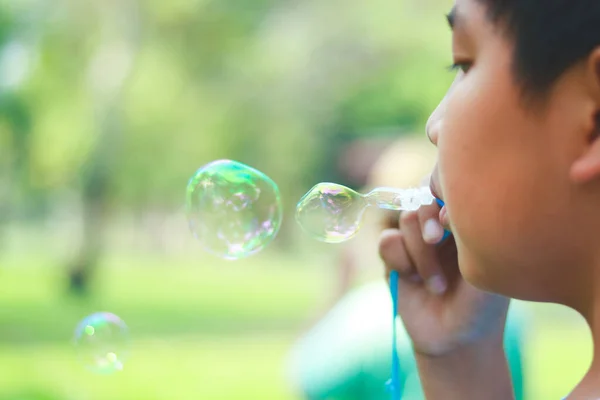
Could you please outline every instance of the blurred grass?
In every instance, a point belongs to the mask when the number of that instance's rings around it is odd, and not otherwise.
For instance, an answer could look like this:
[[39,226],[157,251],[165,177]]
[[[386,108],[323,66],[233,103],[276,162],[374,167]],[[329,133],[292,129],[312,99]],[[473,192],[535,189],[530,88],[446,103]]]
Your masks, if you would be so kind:
[[79,365],[71,349],[62,342],[14,348],[5,346],[0,348],[0,400],[83,399],[98,400],[115,399],[143,399],[147,400],[172,399],[294,399],[283,376],[286,350],[291,343],[291,336],[283,334],[255,336],[209,336],[203,335],[186,339],[137,341],[123,372],[110,376],[100,376],[90,373]]
[[0,270],[3,289],[0,293],[0,304],[10,304],[0,308],[0,341],[17,342],[62,340],[70,334],[77,321],[92,312],[103,310],[114,312],[122,317],[139,338],[159,335],[201,333],[231,333],[256,330],[294,330],[321,306],[328,289],[329,280],[327,274],[317,268],[303,268],[291,259],[282,265],[281,260],[270,257],[259,257],[236,263],[224,263],[218,260],[156,260],[124,257],[106,260],[99,270],[91,298],[83,299],[66,296],[66,277],[61,269],[49,267],[43,268],[37,262],[29,260],[17,268],[7,268]]
[[[327,265],[295,257],[270,255],[257,257],[237,263],[224,263],[220,260],[197,258],[184,259],[122,256],[106,259],[98,273],[92,296],[84,300],[65,295],[65,272],[32,257],[0,261],[0,400],[50,400],[191,399],[296,399],[285,378],[285,363],[288,349],[301,330],[324,306],[332,282]],[[556,306],[536,304],[534,326],[527,339],[525,357],[528,400],[557,399],[567,394],[586,370],[591,358],[591,340],[581,320]],[[88,372],[77,361],[70,343],[73,328],[82,317],[98,310],[111,311],[121,316],[130,328],[133,345],[132,353],[123,372],[110,376],[97,376]]]
[[[300,267],[300,261],[258,256],[239,263],[227,263],[213,259],[166,260],[156,257],[148,259],[124,256],[106,260],[100,269],[90,298],[82,299],[65,294],[65,272],[33,257],[0,262],[0,375],[0,400],[109,399],[238,399],[242,398],[285,399],[294,398],[284,377],[286,353],[298,333],[323,304],[328,285],[327,274],[316,268]],[[134,348],[123,372],[112,376],[96,376],[86,371],[77,361],[70,343],[74,327],[82,317],[99,310],[111,311],[121,316],[129,326]]]

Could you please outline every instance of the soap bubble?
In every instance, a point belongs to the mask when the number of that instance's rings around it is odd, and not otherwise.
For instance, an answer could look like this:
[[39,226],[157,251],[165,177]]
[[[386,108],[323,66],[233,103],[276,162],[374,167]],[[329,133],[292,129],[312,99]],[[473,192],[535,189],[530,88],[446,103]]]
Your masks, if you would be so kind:
[[358,233],[362,220],[362,216],[368,205],[362,195],[344,186],[331,183],[320,183],[312,188],[309,192],[302,197],[297,206],[296,213],[296,219],[303,229],[316,239],[328,243],[340,243],[350,239]]
[[279,190],[275,182],[262,172],[239,162],[228,160],[218,160],[205,165],[197,171],[188,183],[186,204],[190,229],[208,252],[225,259],[234,260],[249,256],[258,252],[268,245],[278,233],[282,220],[282,207]]
[[106,374],[114,373],[123,369],[123,364],[127,354],[129,345],[128,330],[126,325],[119,317],[114,314],[106,312],[98,312],[83,319],[77,326],[75,330],[74,341],[81,360],[87,368],[95,372]]

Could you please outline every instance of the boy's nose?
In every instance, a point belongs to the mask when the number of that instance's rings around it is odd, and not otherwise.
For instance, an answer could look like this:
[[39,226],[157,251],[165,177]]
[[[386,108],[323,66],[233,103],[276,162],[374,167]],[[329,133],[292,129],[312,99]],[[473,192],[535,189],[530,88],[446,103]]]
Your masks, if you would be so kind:
[[445,98],[444,98],[430,116],[427,122],[426,127],[426,133],[429,139],[433,144],[437,146],[439,136],[441,129],[443,118],[445,102]]
[[433,144],[437,146],[441,124],[441,119],[437,117],[435,111],[427,122],[426,129],[426,133],[429,139]]

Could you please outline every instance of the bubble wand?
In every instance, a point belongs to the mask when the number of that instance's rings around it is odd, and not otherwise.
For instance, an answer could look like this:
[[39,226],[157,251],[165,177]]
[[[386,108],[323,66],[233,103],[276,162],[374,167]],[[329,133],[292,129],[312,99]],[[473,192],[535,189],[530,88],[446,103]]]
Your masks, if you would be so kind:
[[[431,204],[435,199],[428,187],[407,189],[385,188],[376,188],[366,194],[362,194],[342,185],[331,183],[319,183],[303,196],[298,204],[296,214],[296,220],[305,231],[318,240],[328,243],[340,243],[350,239],[358,233],[365,210],[372,206],[388,210],[405,211],[417,210],[420,206]],[[386,384],[392,395],[392,400],[400,400],[401,394],[399,359],[397,345],[397,332],[396,321],[398,314],[398,290],[399,276],[397,271],[392,271],[390,275],[390,292],[392,300],[393,317],[392,322],[392,365],[391,378]]]
[[360,228],[364,213],[370,206],[388,210],[403,211],[417,210],[420,206],[432,204],[435,199],[428,187],[402,189],[382,187],[374,189],[366,194],[361,194],[345,186],[332,183],[319,183],[303,196],[297,205],[296,214],[296,219],[302,228],[315,239],[328,243],[340,243],[348,240],[356,235]]

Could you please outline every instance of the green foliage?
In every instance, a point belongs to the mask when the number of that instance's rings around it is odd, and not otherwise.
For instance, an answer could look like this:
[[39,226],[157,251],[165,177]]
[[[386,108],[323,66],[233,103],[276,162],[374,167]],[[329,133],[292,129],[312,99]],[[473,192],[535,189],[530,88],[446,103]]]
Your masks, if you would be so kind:
[[[335,158],[340,135],[348,139],[376,133],[380,128],[419,131],[450,80],[442,71],[447,35],[441,18],[433,20],[433,14],[404,8],[389,0],[380,0],[373,6],[346,6],[340,9],[335,3],[308,2],[296,5],[272,0],[257,0],[253,2],[190,0],[140,2],[138,11],[129,9],[124,2],[86,3],[63,0],[57,4],[51,20],[37,20],[36,61],[32,75],[17,91],[31,121],[23,124],[31,134],[19,156],[28,167],[31,186],[51,193],[79,186],[92,179],[88,169],[101,165],[105,172],[111,204],[120,209],[171,208],[180,206],[185,182],[197,167],[216,158],[230,158],[249,163],[269,174],[280,184],[288,209],[313,181],[323,177],[323,161]],[[129,44],[133,52],[133,68],[124,83],[123,91],[103,105],[90,84],[90,65],[106,40]],[[0,42],[14,30],[6,14],[0,12]],[[115,15],[131,22],[124,31],[116,28]],[[6,109],[12,121],[22,121],[22,111]],[[105,118],[112,119],[113,134],[106,134]],[[97,152],[97,146],[109,147],[110,151]],[[97,157],[106,158],[99,165]]]

